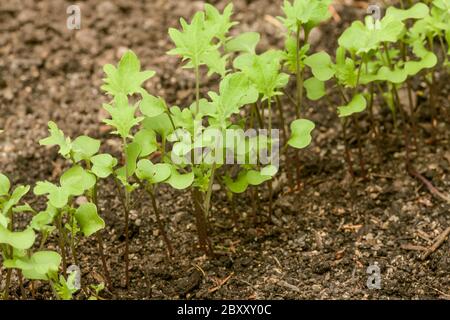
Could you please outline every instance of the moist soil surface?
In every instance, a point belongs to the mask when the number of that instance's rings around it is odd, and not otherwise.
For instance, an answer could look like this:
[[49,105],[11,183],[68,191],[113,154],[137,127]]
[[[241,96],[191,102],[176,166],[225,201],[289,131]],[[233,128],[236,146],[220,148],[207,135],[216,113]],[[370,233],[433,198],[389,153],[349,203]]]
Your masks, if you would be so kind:
[[[359,117],[365,175],[360,163],[355,125],[350,124],[349,139],[356,178],[352,179],[345,161],[341,123],[336,114],[336,107],[341,104],[339,94],[331,87],[326,97],[318,102],[306,101],[303,115],[316,123],[312,146],[299,152],[298,161],[282,162],[281,172],[274,183],[274,214],[269,218],[267,186],[258,188],[258,201],[249,193],[237,195],[231,205],[223,190],[214,191],[209,233],[217,256],[208,259],[198,247],[192,203],[189,192],[175,192],[163,185],[157,192],[166,230],[174,248],[174,256],[169,260],[148,196],[142,192],[134,193],[130,227],[130,290],[124,288],[124,215],[113,180],[105,180],[100,187],[100,208],[107,225],[102,235],[115,290],[100,293],[103,298],[133,299],[450,299],[450,241],[446,241],[425,260],[420,259],[425,251],[450,224],[449,204],[432,195],[422,183],[408,174],[405,168],[405,145],[400,124],[395,128],[388,107],[376,104],[375,117],[380,134],[374,136],[367,114]],[[56,181],[68,164],[59,157],[55,148],[40,147],[37,141],[47,135],[47,122],[52,119],[69,136],[86,134],[102,140],[102,150],[120,156],[120,142],[100,120],[106,116],[100,105],[109,99],[99,90],[104,76],[102,66],[107,63],[116,63],[126,49],[132,49],[140,57],[143,68],[155,70],[158,74],[144,85],[148,91],[163,97],[171,104],[185,106],[192,103],[194,80],[192,71],[180,68],[180,60],[165,54],[172,46],[166,30],[170,27],[178,27],[178,17],[188,18],[203,5],[202,1],[172,0],[132,1],[81,1],[81,30],[66,29],[66,1],[8,0],[0,3],[0,128],[5,130],[0,136],[0,169],[16,184],[34,184],[40,180]],[[417,146],[409,145],[413,167],[444,193],[450,193],[449,74],[437,71],[435,92],[438,113],[436,130],[431,127],[426,85],[419,80],[412,83],[418,108]],[[235,0],[235,20],[240,22],[234,32],[257,31],[263,35],[258,50],[283,47],[283,29],[275,17],[281,15],[281,1],[259,0],[255,1]],[[334,53],[338,36],[351,22],[365,15],[365,2],[335,1],[336,14],[327,25],[323,25],[310,36],[314,49]],[[78,246],[84,285],[97,284],[104,279],[95,238],[81,240]],[[367,268],[376,264],[380,267],[381,289],[369,289]],[[47,284],[35,282],[36,298],[45,299],[53,297]],[[217,88],[217,77],[204,78],[203,93]],[[29,196],[27,200],[35,209],[44,209],[45,200]],[[21,298],[17,278],[13,276],[11,298]],[[293,105],[284,96],[282,102],[286,113],[292,115]],[[294,165],[300,167],[298,186],[293,185]],[[51,237],[48,246],[57,251],[56,240]],[[212,1],[222,10],[227,1]],[[2,269],[1,276],[3,286],[6,272]],[[75,298],[87,298],[82,291]],[[407,94],[403,93],[400,100],[407,101]]]

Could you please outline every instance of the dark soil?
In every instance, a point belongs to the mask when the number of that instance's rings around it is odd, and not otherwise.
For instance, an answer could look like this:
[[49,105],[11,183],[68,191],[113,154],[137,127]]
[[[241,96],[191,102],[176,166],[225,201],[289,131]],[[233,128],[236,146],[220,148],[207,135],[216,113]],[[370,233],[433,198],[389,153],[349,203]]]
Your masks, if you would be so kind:
[[[268,222],[268,203],[265,188],[259,188],[260,199],[256,222],[252,217],[251,193],[235,197],[234,211],[223,193],[214,193],[210,232],[217,258],[209,259],[198,249],[190,195],[163,187],[158,192],[166,229],[175,249],[175,256],[169,261],[148,198],[138,191],[134,196],[131,218],[131,289],[124,289],[124,222],[122,210],[113,181],[101,184],[100,203],[107,226],[103,236],[115,288],[114,293],[102,292],[105,298],[134,299],[398,299],[450,299],[450,241],[446,241],[424,262],[420,258],[424,251],[407,250],[408,245],[427,247],[450,225],[449,205],[432,196],[422,184],[407,174],[404,163],[405,149],[400,127],[396,132],[386,106],[377,107],[376,116],[383,131],[377,143],[369,135],[370,123],[366,116],[359,118],[364,134],[364,156],[369,179],[351,179],[345,161],[341,126],[335,110],[340,103],[338,95],[330,88],[329,98],[317,103],[308,102],[307,116],[317,124],[312,147],[300,153],[302,190],[291,191],[285,171],[277,178],[273,220]],[[155,70],[158,74],[145,84],[149,92],[163,96],[171,104],[188,105],[193,99],[193,73],[180,67],[180,60],[165,54],[172,46],[167,35],[168,27],[177,27],[179,16],[187,18],[202,7],[202,1],[176,0],[154,0],[80,1],[82,16],[81,30],[71,31],[66,28],[66,8],[69,2],[58,0],[8,0],[0,3],[0,127],[6,131],[0,135],[0,171],[8,175],[15,184],[33,184],[42,179],[56,180],[67,164],[58,157],[56,150],[39,146],[38,140],[47,135],[47,122],[53,119],[70,137],[86,134],[103,140],[103,150],[119,155],[120,144],[99,121],[104,115],[100,105],[107,99],[99,89],[103,78],[102,65],[115,62],[128,47],[140,56],[144,68]],[[438,141],[432,141],[427,101],[420,96],[428,94],[420,81],[414,84],[420,109],[419,150],[412,151],[413,165],[443,192],[450,193],[450,136],[448,117],[442,112],[439,117]],[[235,0],[235,19],[241,22],[235,31],[258,31],[262,33],[261,50],[284,45],[283,33],[274,17],[280,15],[280,1],[259,0],[255,1]],[[312,35],[313,47],[333,53],[340,30],[365,13],[361,2],[346,6],[336,3],[335,7],[342,20],[331,22]],[[95,239],[84,240],[79,245],[84,284],[95,284],[103,280],[101,263],[97,253]],[[436,93],[440,111],[450,110],[448,73],[438,72]],[[367,268],[375,262],[381,267],[381,290],[367,288]],[[356,139],[352,128],[350,137],[356,172],[360,173]],[[51,298],[51,292],[46,284],[37,284],[37,298]],[[205,92],[214,88],[217,78],[211,78],[202,84]],[[39,209],[45,204],[29,196],[30,204]],[[20,293],[14,277],[13,298],[20,298]],[[227,1],[211,1],[222,9]],[[293,108],[286,98],[284,104],[285,110]],[[50,247],[56,248],[54,239],[50,239]],[[5,273],[1,271],[2,285]]]

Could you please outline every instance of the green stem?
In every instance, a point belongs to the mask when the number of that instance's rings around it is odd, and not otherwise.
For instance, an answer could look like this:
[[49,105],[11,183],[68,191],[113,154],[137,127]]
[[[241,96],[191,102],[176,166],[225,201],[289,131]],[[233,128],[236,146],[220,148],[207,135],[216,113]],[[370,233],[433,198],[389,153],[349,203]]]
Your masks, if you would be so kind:
[[216,165],[215,161],[212,165],[211,173],[209,181],[208,188],[205,200],[205,217],[208,217],[209,215],[211,198],[212,194],[212,189],[214,181],[215,173],[216,169]]
[[125,227],[125,276],[126,286],[128,289],[130,284],[129,273],[129,215],[130,199],[130,195],[127,186],[129,178],[128,165],[127,149],[128,147],[127,142],[125,137],[123,140],[123,149],[125,152],[124,162],[125,170],[125,177],[126,179],[124,189],[125,200],[124,203]]
[[62,212],[58,212],[60,213],[56,219],[57,227],[59,235],[58,234],[59,245],[61,253],[62,261],[63,274],[66,274],[67,266],[66,256],[65,241],[64,231],[62,225]]
[[196,86],[195,90],[196,98],[196,114],[200,113],[199,112],[200,91],[200,82],[199,67],[197,64],[195,67],[195,76]]

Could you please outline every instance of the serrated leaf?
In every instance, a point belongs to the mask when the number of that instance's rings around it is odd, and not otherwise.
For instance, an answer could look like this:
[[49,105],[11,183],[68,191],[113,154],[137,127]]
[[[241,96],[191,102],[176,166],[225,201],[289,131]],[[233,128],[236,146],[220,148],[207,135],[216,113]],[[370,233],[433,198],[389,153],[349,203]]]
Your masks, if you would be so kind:
[[105,84],[101,87],[106,92],[115,96],[120,94],[129,95],[140,92],[142,83],[155,75],[155,72],[150,70],[141,72],[140,69],[141,68],[139,60],[135,53],[130,50],[125,52],[118,64],[117,68],[110,64],[104,65],[104,71],[108,77],[103,80]]
[[214,29],[214,35],[221,43],[225,42],[227,38],[227,34],[232,27],[238,23],[230,20],[233,13],[233,4],[229,3],[225,8],[222,14],[213,6],[206,3],[204,7],[206,19],[205,24],[205,29]]
[[92,203],[86,203],[81,205],[77,209],[75,213],[75,217],[80,228],[84,235],[88,237],[100,230],[105,229],[105,223],[103,219],[98,215],[97,211],[97,207]]
[[347,117],[355,113],[357,113],[361,112],[365,110],[367,105],[367,101],[366,100],[362,94],[356,94],[349,103],[348,105],[338,107],[338,111],[339,117]]
[[225,46],[225,50],[228,52],[241,52],[246,53],[255,54],[256,47],[260,40],[260,34],[257,32],[246,32],[242,33],[228,41]]
[[304,61],[310,49],[310,44],[307,43],[302,46],[297,53],[297,40],[293,37],[288,37],[285,42],[285,46],[284,59],[289,71],[295,74],[297,71],[297,58],[298,60],[298,66],[301,71],[305,67]]
[[20,269],[26,279],[33,280],[49,280],[52,276],[58,272],[59,267],[61,263],[61,256],[57,253],[53,251],[40,251],[33,254],[30,258],[24,257],[19,259],[11,260],[6,260],[3,265],[7,268],[13,268]]
[[185,60],[191,60],[187,67],[195,67],[204,64],[203,58],[212,51],[217,50],[217,45],[212,45],[212,41],[216,34],[216,28],[206,28],[205,21],[205,16],[203,12],[197,12],[193,18],[191,24],[188,24],[183,18],[179,19],[182,26],[182,31],[172,28],[169,29],[169,36],[175,44],[176,48],[169,51],[168,55],[179,55]]
[[130,133],[131,129],[144,119],[143,117],[135,117],[135,114],[137,106],[130,106],[128,103],[128,99],[124,96],[116,96],[114,107],[104,103],[103,108],[111,115],[111,119],[106,119],[102,121],[116,129],[113,133],[117,134],[123,139],[130,137]]
[[100,141],[87,136],[80,136],[74,140],[72,144],[72,148],[74,159],[77,162],[83,160],[88,160],[94,155],[97,153],[100,147]]
[[286,17],[281,17],[279,18],[283,23],[290,31],[296,33],[298,25],[303,25],[309,30],[316,26],[321,22],[330,19],[331,14],[328,8],[332,0],[294,0],[292,4],[289,0],[285,0],[282,9]]
[[283,57],[283,52],[275,50],[270,50],[260,55],[244,54],[235,59],[234,66],[245,74],[256,87],[259,92],[267,99],[272,97],[280,93],[276,90],[283,87],[288,83],[289,75],[280,72],[281,66],[281,60]]
[[60,130],[54,122],[50,121],[48,125],[50,136],[46,138],[40,140],[39,143],[40,145],[53,146],[55,145],[59,146],[59,153],[64,157],[68,157],[69,154],[71,150],[71,142],[70,138],[64,136],[64,134],[62,130]]
[[304,87],[305,87],[308,99],[315,101],[321,98],[325,95],[325,86],[324,82],[323,82],[318,79],[314,77],[312,77],[304,81]]
[[292,147],[299,149],[305,148],[311,143],[312,139],[311,132],[315,129],[315,124],[311,121],[307,119],[297,119],[292,122],[290,126],[291,130],[291,136],[289,140],[288,139],[288,144]]

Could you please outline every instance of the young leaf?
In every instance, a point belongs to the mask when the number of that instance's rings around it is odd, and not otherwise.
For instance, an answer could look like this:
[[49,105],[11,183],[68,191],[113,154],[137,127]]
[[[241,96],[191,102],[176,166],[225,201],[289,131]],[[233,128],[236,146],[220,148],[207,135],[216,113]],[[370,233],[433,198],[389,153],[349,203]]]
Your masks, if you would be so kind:
[[315,125],[312,121],[305,119],[297,119],[291,123],[290,128],[291,126],[291,136],[289,140],[288,139],[288,144],[292,147],[299,149],[305,148],[311,143],[312,139],[311,133],[315,127]]
[[295,33],[297,30],[297,26],[302,25],[306,27],[308,31],[319,24],[321,22],[326,20],[330,18],[331,14],[328,8],[332,0],[295,0],[291,5],[291,1],[285,0],[282,9],[286,17],[287,18],[281,17],[279,18],[283,23],[290,31]]
[[211,44],[216,32],[215,28],[206,28],[205,23],[205,16],[203,12],[197,12],[193,18],[191,24],[188,24],[183,18],[179,19],[182,26],[182,31],[173,28],[169,29],[169,36],[175,44],[176,48],[169,51],[168,55],[178,55],[183,57],[183,60],[190,60],[190,63],[185,67],[195,67],[204,64],[204,57],[212,51],[217,50],[217,46]]
[[237,194],[242,193],[246,191],[248,187],[247,175],[247,171],[243,170],[238,174],[238,177],[233,181],[229,176],[225,176],[223,179],[225,184],[229,189],[232,192]]
[[302,46],[297,53],[297,40],[293,37],[288,37],[285,42],[285,46],[284,59],[289,71],[295,74],[297,71],[297,58],[298,60],[298,66],[301,71],[304,67],[304,61],[307,56],[307,54],[310,49],[310,44],[307,43]]
[[141,151],[139,156],[141,157],[145,157],[151,154],[157,150],[158,149],[158,145],[155,132],[153,130],[149,130],[144,128],[137,132],[134,137],[133,142],[134,142],[140,145]]
[[109,154],[100,154],[91,158],[91,161],[93,165],[91,169],[91,170],[97,177],[101,178],[105,178],[109,176],[109,175],[113,173],[113,169],[117,164],[117,159],[116,159]]
[[69,137],[65,138],[64,133],[57,126],[54,122],[50,121],[48,125],[50,136],[46,138],[40,140],[39,143],[41,145],[51,146],[55,145],[59,146],[59,152],[62,156],[67,158],[71,150],[71,141]]
[[38,181],[33,191],[35,195],[41,195],[48,194],[47,198],[48,198],[50,204],[56,208],[60,208],[64,207],[67,203],[70,195],[67,191],[62,188],[55,185],[47,181]]
[[101,88],[108,93],[115,96],[120,94],[129,95],[140,92],[142,83],[155,75],[155,72],[150,70],[141,72],[140,69],[141,68],[139,60],[135,53],[129,50],[122,57],[118,64],[117,68],[110,64],[104,65],[104,71],[108,77],[104,80],[105,84]]
[[73,141],[72,146],[72,150],[74,154],[74,160],[77,162],[83,160],[89,160],[93,155],[97,153],[100,147],[100,141],[89,137],[87,136],[80,136]]
[[342,106],[338,107],[338,111],[339,117],[347,117],[355,113],[357,113],[361,112],[365,110],[367,105],[367,101],[366,100],[362,94],[359,94],[355,95],[347,106]]
[[0,175],[0,196],[4,196],[8,195],[10,187],[10,182],[8,178],[4,175],[1,172]]
[[75,213],[75,217],[79,226],[80,226],[81,230],[86,237],[88,237],[100,230],[105,229],[105,223],[103,219],[98,215],[97,211],[97,207],[92,203],[86,203],[81,205],[77,209]]
[[0,244],[8,244],[14,248],[24,250],[28,249],[32,247],[35,241],[35,234],[32,228],[28,228],[23,231],[14,232],[9,230],[0,224]]
[[283,52],[276,50],[270,50],[260,55],[243,54],[234,60],[234,66],[238,69],[242,70],[243,72],[254,84],[259,92],[263,94],[264,98],[270,98],[279,93],[276,89],[283,87],[288,83],[289,77],[286,73],[280,73],[281,61],[283,57]]
[[255,54],[256,47],[260,40],[260,34],[257,32],[245,32],[230,40],[226,44],[224,49],[228,52],[241,52],[246,53]]
[[30,190],[30,186],[23,186],[21,185],[16,188],[15,189],[8,200],[3,205],[2,215],[7,215],[8,211],[12,208],[17,204],[18,204],[24,195]]
[[192,185],[192,184],[194,180],[194,173],[192,172],[184,174],[180,174],[177,170],[176,167],[172,166],[171,169],[171,174],[168,180],[164,181],[176,189],[181,190],[185,189]]
[[127,165],[126,170],[128,171],[125,171],[125,166],[123,166],[117,169],[116,172],[117,177],[123,182],[126,182],[126,176],[131,177],[134,173],[136,169],[136,163],[139,156],[141,152],[141,147],[138,143],[134,142],[131,142],[133,143],[128,144],[126,148],[125,153]]
[[205,26],[208,29],[212,29],[216,31],[214,33],[216,38],[218,38],[221,43],[225,43],[227,38],[226,36],[229,31],[233,26],[238,23],[231,21],[231,17],[233,13],[233,3],[229,3],[225,8],[222,14],[213,6],[209,4],[205,4],[204,9],[205,7],[205,13],[206,17]]
[[33,280],[49,280],[52,276],[52,275],[57,273],[61,262],[61,256],[57,253],[53,251],[40,251],[33,254],[31,258],[25,257],[19,258],[12,260],[6,260],[3,265],[7,268],[14,268],[22,270],[23,275],[26,279]]
[[106,119],[102,121],[116,129],[113,133],[117,134],[123,139],[130,137],[130,130],[141,121],[145,118],[141,117],[135,117],[135,114],[137,106],[130,106],[128,103],[128,99],[124,96],[116,96],[115,101],[115,105],[113,106],[106,104],[103,105],[103,108],[109,112],[111,116],[111,119]]
[[167,109],[164,99],[163,99],[159,97],[158,98],[151,95],[144,91],[143,93],[142,91],[142,99],[140,103],[139,107],[142,113],[143,114],[148,117],[154,117],[158,116],[166,111]]
[[326,81],[332,78],[335,72],[333,66],[330,56],[326,52],[322,51],[305,58],[304,63],[311,68],[314,77],[321,81]]
[[323,82],[318,79],[314,77],[312,77],[304,81],[304,86],[306,90],[308,99],[315,101],[321,98],[325,95],[325,87],[324,82]]
[[137,165],[136,174],[139,179],[144,180],[152,184],[160,183],[168,179],[171,174],[171,168],[169,164],[162,163],[160,164],[153,164],[149,159],[144,159],[139,161]]
[[96,179],[94,175],[88,172],[78,165],[76,165],[64,172],[60,179],[60,183],[62,188],[71,195],[77,196],[82,195],[86,191],[92,188],[96,184]]

